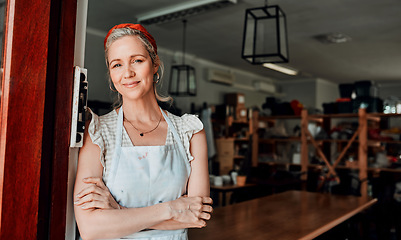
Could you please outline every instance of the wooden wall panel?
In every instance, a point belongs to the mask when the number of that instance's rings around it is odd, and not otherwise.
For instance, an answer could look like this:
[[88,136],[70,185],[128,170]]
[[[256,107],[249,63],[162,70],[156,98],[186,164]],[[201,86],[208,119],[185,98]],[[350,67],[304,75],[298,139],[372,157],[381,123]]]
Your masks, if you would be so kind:
[[71,1],[53,0],[9,0],[7,4],[7,14],[5,38],[4,70],[2,88],[0,120],[1,127],[0,154],[0,239],[63,239],[65,234],[65,209],[66,205],[69,139],[70,114],[71,110],[72,78],[75,28],[76,0]]
[[50,0],[25,1],[15,0],[9,0],[8,5],[10,12],[7,16],[7,24],[5,46],[6,57],[4,63],[4,73],[1,115],[2,119],[0,158],[3,178],[1,189],[1,220],[0,239],[35,239],[37,234],[40,176],[42,152],[44,109],[46,82]]

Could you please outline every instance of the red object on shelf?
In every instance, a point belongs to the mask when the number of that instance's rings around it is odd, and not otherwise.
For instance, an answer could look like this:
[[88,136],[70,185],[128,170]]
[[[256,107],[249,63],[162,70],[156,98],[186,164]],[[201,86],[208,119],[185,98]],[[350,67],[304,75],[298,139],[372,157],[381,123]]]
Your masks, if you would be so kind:
[[301,115],[301,112],[303,108],[303,105],[297,100],[292,100],[290,104],[292,109],[293,109],[294,115],[299,115],[297,116]]
[[390,141],[394,139],[392,137],[384,136],[380,135],[381,130],[379,129],[368,129],[368,135],[369,139],[378,140],[390,140]]
[[339,98],[335,101],[338,102],[350,102],[351,100],[351,98]]

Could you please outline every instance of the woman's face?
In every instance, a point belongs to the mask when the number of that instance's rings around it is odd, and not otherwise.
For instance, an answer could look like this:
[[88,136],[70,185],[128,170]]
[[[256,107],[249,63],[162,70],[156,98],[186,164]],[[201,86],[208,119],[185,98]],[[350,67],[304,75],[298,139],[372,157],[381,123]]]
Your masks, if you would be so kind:
[[150,57],[148,52],[142,42],[135,36],[125,36],[115,41],[109,48],[108,52],[109,70],[111,79],[117,91],[125,98],[131,99],[133,100],[141,98],[148,94],[154,94],[153,87],[153,75],[157,72],[158,66],[154,65]]

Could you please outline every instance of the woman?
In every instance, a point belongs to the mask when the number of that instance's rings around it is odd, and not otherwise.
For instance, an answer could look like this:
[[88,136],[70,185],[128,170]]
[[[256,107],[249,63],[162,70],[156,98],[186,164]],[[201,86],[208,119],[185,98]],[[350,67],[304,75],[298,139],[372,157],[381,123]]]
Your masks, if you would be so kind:
[[118,93],[119,104],[115,110],[101,117],[93,115],[84,138],[84,144],[80,151],[74,194],[76,219],[82,239],[136,239],[136,238],[157,240],[172,239],[187,239],[187,228],[203,228],[212,215],[212,201],[209,197],[209,184],[206,139],[202,124],[198,118],[188,114],[178,117],[160,109],[157,102],[166,100],[157,94],[155,84],[159,82],[160,59],[157,54],[157,46],[153,37],[140,24],[120,24],[111,29],[105,39],[105,56],[111,82]]

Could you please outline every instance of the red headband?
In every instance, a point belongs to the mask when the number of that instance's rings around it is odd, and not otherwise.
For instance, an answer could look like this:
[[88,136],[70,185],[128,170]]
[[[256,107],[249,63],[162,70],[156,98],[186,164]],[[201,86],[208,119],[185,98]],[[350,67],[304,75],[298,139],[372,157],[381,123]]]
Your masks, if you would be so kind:
[[125,28],[129,28],[140,31],[147,39],[150,42],[154,49],[156,54],[157,54],[157,47],[155,39],[152,36],[142,25],[138,24],[124,23],[126,24],[121,24],[117,25],[110,29],[104,40],[104,47],[106,47],[106,43],[108,38],[114,29]]

